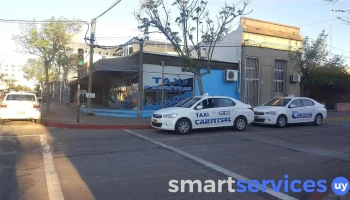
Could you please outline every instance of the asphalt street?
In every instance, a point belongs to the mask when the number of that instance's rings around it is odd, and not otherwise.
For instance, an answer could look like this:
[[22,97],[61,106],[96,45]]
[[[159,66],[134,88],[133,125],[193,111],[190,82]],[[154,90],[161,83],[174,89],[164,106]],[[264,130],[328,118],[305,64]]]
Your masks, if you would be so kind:
[[311,194],[304,192],[294,193],[290,191],[281,193],[266,192],[249,193],[231,193],[225,185],[222,192],[217,191],[213,193],[198,192],[196,186],[194,192],[188,192],[188,188],[183,192],[172,193],[168,191],[170,180],[210,180],[227,180],[228,175],[236,179],[258,180],[285,180],[284,176],[288,174],[289,180],[299,179],[303,181],[308,179],[317,180],[322,179],[331,180],[338,176],[350,173],[350,125],[349,121],[327,123],[319,127],[308,125],[295,125],[282,129],[267,126],[249,126],[245,132],[237,132],[230,129],[215,129],[196,131],[191,134],[183,136],[177,135],[171,132],[155,130],[84,130],[49,128],[27,122],[12,122],[0,127],[0,176],[1,180],[0,195],[1,199],[87,199],[203,199],[306,199]]

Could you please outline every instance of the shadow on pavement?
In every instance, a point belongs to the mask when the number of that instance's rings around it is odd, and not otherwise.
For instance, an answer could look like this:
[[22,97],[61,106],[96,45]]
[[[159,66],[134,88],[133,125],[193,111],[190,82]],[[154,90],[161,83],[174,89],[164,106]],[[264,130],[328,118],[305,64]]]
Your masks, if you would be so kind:
[[[16,167],[20,162],[21,164],[20,158],[16,157],[16,153],[20,146],[20,142],[12,134],[6,133],[0,137],[0,194],[0,198],[4,200],[16,200],[20,198],[19,191],[19,186],[17,182]],[[9,139],[6,137],[13,136]]]

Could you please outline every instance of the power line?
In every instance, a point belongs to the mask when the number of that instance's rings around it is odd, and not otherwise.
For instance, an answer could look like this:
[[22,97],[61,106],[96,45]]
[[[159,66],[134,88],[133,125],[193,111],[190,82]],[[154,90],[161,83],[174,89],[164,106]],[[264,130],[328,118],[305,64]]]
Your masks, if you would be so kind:
[[37,20],[23,20],[7,19],[0,19],[0,22],[6,23],[10,23],[25,24],[36,24],[53,23],[83,23],[88,24],[88,22],[87,21],[77,20]]
[[109,8],[97,17],[94,19],[96,20],[100,17],[107,13],[109,11],[113,8],[118,4],[122,1],[121,0],[117,0],[116,2],[112,4]]
[[[350,51],[344,50],[340,48],[328,45],[329,44],[325,44],[326,47],[330,47],[344,52],[347,53],[349,53],[350,55]],[[309,37],[308,38],[308,39],[314,42],[315,40],[316,42],[316,40]]]
[[327,20],[316,22],[313,23],[300,26],[298,27],[305,27],[319,24],[324,23],[331,21],[340,19],[348,17],[350,17],[350,15],[347,16],[334,18],[330,20]]

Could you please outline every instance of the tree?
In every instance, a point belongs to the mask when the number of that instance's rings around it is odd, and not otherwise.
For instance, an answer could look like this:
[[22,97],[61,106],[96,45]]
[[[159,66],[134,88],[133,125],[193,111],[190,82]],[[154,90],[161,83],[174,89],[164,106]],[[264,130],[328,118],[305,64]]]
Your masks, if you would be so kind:
[[[162,33],[170,42],[179,56],[182,62],[182,71],[190,72],[194,74],[198,82],[200,93],[203,94],[204,90],[202,82],[202,76],[210,73],[210,66],[214,50],[217,43],[227,35],[231,28],[232,22],[238,17],[249,13],[244,13],[246,7],[250,2],[244,0],[242,8],[236,8],[239,6],[234,4],[232,5],[225,4],[218,13],[215,19],[212,19],[207,8],[208,1],[202,0],[175,0],[171,6],[177,11],[175,20],[171,22],[171,9],[166,6],[163,0],[144,0],[141,4],[140,12],[134,14],[139,23],[138,29],[144,33],[145,39],[149,39],[149,35],[154,31],[150,29],[154,29],[158,32]],[[199,60],[206,60],[206,65],[204,71],[202,70],[203,66],[200,66]],[[201,54],[201,50],[205,47],[208,55],[204,58]]]
[[[24,73],[24,78],[28,80],[28,81],[32,80],[36,80],[41,87],[43,87],[45,82],[45,68],[43,59],[39,58],[38,59],[30,58],[32,59],[28,59],[26,64],[23,66],[22,70]],[[49,70],[49,81],[52,81],[55,76],[56,78],[55,72],[50,69]]]
[[24,91],[29,92],[27,91],[31,91],[34,89],[29,88],[31,87],[20,85],[14,85],[14,83],[11,87],[12,90],[19,91]]
[[290,51],[290,59],[293,69],[298,72],[301,76],[301,84],[300,82],[302,96],[306,95],[306,91],[308,87],[316,85],[320,87],[326,82],[336,84],[336,82],[329,80],[335,77],[342,78],[341,80],[345,80],[344,79],[342,72],[345,72],[345,63],[344,59],[340,56],[334,55],[332,57],[326,49],[327,45],[326,43],[327,35],[323,30],[315,41],[310,39],[311,38],[306,37],[303,42],[301,51]]
[[68,20],[64,18],[56,19],[52,17],[52,18],[48,20],[48,23],[44,23],[39,26],[36,24],[32,23],[20,25],[22,32],[18,35],[14,35],[13,38],[17,44],[21,46],[23,52],[29,54],[36,55],[43,59],[44,66],[45,72],[44,70],[45,77],[46,93],[48,100],[47,108],[47,112],[50,112],[49,84],[49,69],[55,66],[55,62],[57,61],[57,57],[59,53],[63,53],[67,48],[67,46],[71,41],[73,35],[81,31],[81,24],[76,20]]

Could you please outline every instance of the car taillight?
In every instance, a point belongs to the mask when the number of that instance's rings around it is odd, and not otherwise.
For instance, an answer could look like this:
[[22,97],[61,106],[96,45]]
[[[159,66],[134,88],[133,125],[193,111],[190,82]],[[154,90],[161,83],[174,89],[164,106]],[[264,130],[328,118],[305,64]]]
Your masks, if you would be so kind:
[[7,108],[7,105],[6,104],[2,104],[1,103],[0,108]]
[[34,107],[32,108],[40,108],[40,105],[36,104],[32,106]]

